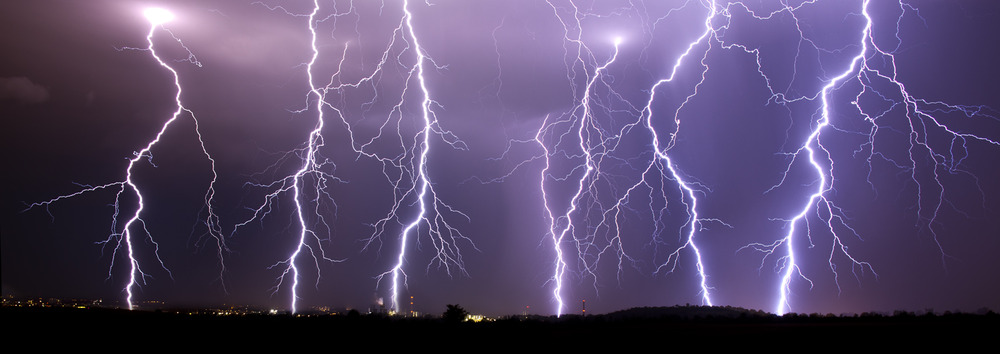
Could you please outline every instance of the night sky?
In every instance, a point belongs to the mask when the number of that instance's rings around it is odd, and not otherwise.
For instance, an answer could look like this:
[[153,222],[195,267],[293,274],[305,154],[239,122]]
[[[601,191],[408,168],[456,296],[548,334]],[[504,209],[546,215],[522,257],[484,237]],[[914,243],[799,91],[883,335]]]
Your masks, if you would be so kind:
[[[556,313],[553,234],[566,225],[565,213],[573,204],[572,227],[560,247],[567,263],[563,283],[564,313],[579,313],[582,299],[591,313],[603,313],[632,307],[703,303],[694,249],[688,245],[690,200],[656,155],[646,115],[684,183],[697,190],[696,236],[712,303],[775,311],[788,250],[782,244],[769,255],[758,250],[785,237],[791,219],[806,206],[820,179],[801,148],[821,118],[822,87],[849,68],[861,49],[862,1],[777,1],[755,0],[718,6],[709,36],[692,46],[673,80],[659,85],[647,110],[653,84],[669,77],[677,58],[705,32],[708,1],[418,1],[410,3],[412,30],[425,56],[423,76],[435,122],[425,147],[417,51],[400,1],[319,1],[314,82],[326,90],[318,171],[302,177],[306,226],[319,237],[300,257],[299,310],[319,305],[365,309],[390,294],[388,279],[376,280],[397,261],[401,232],[419,214],[420,154],[428,147],[426,174],[437,199],[430,223],[455,228],[444,253],[424,222],[409,239],[403,265],[408,285],[399,296],[414,296],[416,311],[438,313],[454,302],[477,314]],[[152,5],[171,10],[177,18],[152,32],[155,50],[178,74],[185,111],[131,172],[146,204],[141,217],[155,245],[134,225],[135,256],[147,275],[134,298],[183,305],[245,304],[289,309],[291,281],[278,282],[301,231],[289,178],[301,169],[319,112],[309,82],[311,1],[17,1],[9,1],[0,15],[0,116],[3,120],[2,277],[4,295],[124,299],[129,264],[115,237],[137,205],[134,193],[122,192],[115,224],[116,185],[29,209],[30,204],[125,180],[130,159],[153,139],[175,110],[173,77],[146,49],[150,25],[142,11]],[[1000,3],[982,0],[916,1],[873,0],[865,70],[856,67],[829,92],[829,124],[811,145],[831,187],[794,227],[795,271],[790,284],[789,310],[797,312],[1000,309],[1000,71]],[[199,146],[199,134],[218,174],[211,203],[227,248],[221,268],[204,200],[212,178],[211,163]],[[585,145],[599,170],[585,175],[586,155]],[[543,200],[559,219],[553,229]],[[312,261],[308,249],[329,259]],[[907,105],[901,87],[916,101]]]

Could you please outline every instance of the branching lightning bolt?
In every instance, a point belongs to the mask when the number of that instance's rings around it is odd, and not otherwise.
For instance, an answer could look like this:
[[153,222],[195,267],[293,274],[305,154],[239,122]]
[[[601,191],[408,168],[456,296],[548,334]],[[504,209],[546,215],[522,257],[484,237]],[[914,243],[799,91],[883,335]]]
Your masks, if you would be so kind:
[[[662,177],[669,171],[669,178],[676,182],[682,193],[681,202],[687,205],[688,221],[684,226],[689,229],[682,245],[670,253],[666,261],[657,267],[657,272],[669,267],[671,272],[676,270],[680,253],[684,249],[690,247],[695,257],[695,265],[698,273],[703,305],[713,306],[702,254],[695,241],[695,236],[703,221],[713,221],[728,225],[718,219],[699,219],[697,208],[697,195],[700,191],[695,187],[704,187],[699,184],[686,182],[672,162],[667,153],[676,142],[676,138],[680,131],[681,122],[679,116],[681,111],[692,97],[696,95],[700,86],[704,81],[708,67],[704,62],[704,56],[702,62],[703,69],[701,79],[695,86],[694,93],[690,94],[678,107],[674,113],[674,119],[675,130],[670,136],[665,146],[661,142],[653,123],[653,104],[657,90],[659,86],[673,81],[685,58],[689,56],[696,46],[709,38],[713,30],[711,21],[716,13],[716,4],[712,2],[709,8],[709,14],[704,21],[706,28],[702,35],[688,45],[686,50],[676,60],[673,66],[669,77],[658,81],[649,89],[650,97],[643,111],[645,115],[645,126],[650,133],[655,156],[644,172],[641,180],[630,188],[626,196],[634,189],[642,185],[647,185],[645,174],[655,169]],[[705,57],[708,53],[710,47],[705,50]],[[686,194],[688,202],[682,199]]]
[[[592,191],[603,160],[609,138],[595,120],[592,110],[604,102],[594,102],[594,88],[602,77],[602,72],[617,59],[621,38],[615,38],[614,43],[614,52],[603,64],[595,65],[592,71],[586,72],[583,91],[574,107],[560,117],[550,121],[547,116],[533,139],[544,151],[545,166],[540,173],[540,187],[547,220],[549,224],[547,231],[555,252],[553,276],[549,279],[553,284],[552,294],[556,304],[556,313],[558,317],[564,312],[563,285],[567,270],[567,262],[563,249],[568,236],[573,239],[584,267],[588,271],[586,255],[593,242],[589,237],[589,229],[579,236],[574,230],[574,216],[585,193]],[[567,80],[572,83],[576,80],[575,66],[580,65],[586,67],[591,50],[581,41],[582,29],[579,22],[581,14],[575,4],[570,3],[572,19],[565,19],[559,7],[548,1],[557,19],[563,24],[567,72]],[[557,208],[551,204],[552,197],[546,187],[546,181],[551,179],[557,182],[573,180],[575,185],[567,207],[560,211],[553,211]],[[582,163],[571,168],[567,173],[553,175],[552,166],[553,154],[573,154],[565,157],[572,159],[581,159]],[[571,153],[563,149],[562,144],[571,144],[575,141],[576,145]],[[576,86],[570,85],[575,91]]]
[[[779,105],[819,99],[819,106],[811,132],[798,149],[787,154],[790,160],[781,180],[773,189],[782,186],[797,161],[807,162],[816,175],[815,188],[797,214],[785,220],[787,231],[786,235],[770,244],[756,243],[745,246],[763,252],[767,256],[784,251],[778,262],[781,273],[775,312],[782,315],[790,310],[791,284],[796,279],[801,279],[812,285],[812,281],[800,270],[795,244],[804,235],[812,246],[813,238],[809,221],[811,212],[821,221],[821,226],[831,237],[832,244],[828,262],[835,281],[840,277],[833,256],[838,251],[847,258],[855,275],[866,270],[878,277],[870,263],[860,260],[850,254],[837,229],[843,230],[861,238],[848,223],[843,211],[829,197],[835,186],[833,157],[822,141],[823,132],[836,128],[832,117],[833,93],[855,85],[859,87],[852,104],[857,112],[872,128],[867,134],[869,140],[855,153],[868,153],[869,170],[873,159],[881,158],[898,168],[909,170],[912,180],[917,186],[917,219],[924,219],[943,257],[947,256],[932,226],[944,201],[945,186],[939,177],[941,172],[964,173],[957,167],[967,152],[966,142],[973,140],[993,145],[1000,145],[996,140],[954,130],[943,123],[936,115],[958,111],[967,117],[980,116],[994,119],[984,107],[969,107],[929,101],[913,97],[897,77],[894,53],[884,49],[876,42],[873,32],[875,24],[870,13],[870,0],[860,2],[859,13],[865,24],[857,35],[857,51],[840,74],[826,81],[817,95],[789,98],[782,93],[771,96]],[[886,116],[900,105],[904,111],[903,115],[909,128],[909,166],[899,163],[876,150],[876,138]],[[933,199],[930,213],[924,211],[924,188],[919,180],[918,172],[926,167],[917,162],[920,154],[933,162],[930,171],[931,178],[939,192]],[[961,156],[956,156],[953,150],[945,154],[936,151],[928,137],[931,129],[951,140],[949,150],[958,149]],[[890,101],[889,109],[878,111],[863,107],[867,101]],[[916,9],[901,0],[898,4],[901,11],[897,25],[895,38],[899,40],[899,24],[908,10]],[[798,21],[793,7],[786,7],[765,17],[754,15],[758,19],[768,18],[778,12],[786,12]],[[801,40],[820,50],[810,39],[802,35]],[[887,84],[891,92],[874,84]],[[796,230],[799,225],[804,225],[804,231]],[[807,2],[800,5],[805,6],[814,2]]]
[[[950,128],[940,116],[952,114],[998,120],[990,107],[957,105],[913,97],[898,79],[894,53],[876,42],[868,1],[860,1],[858,11],[847,15],[865,20],[856,37],[858,41],[846,48],[824,49],[806,34],[808,25],[799,13],[819,4],[819,0],[751,5],[743,2],[689,1],[654,22],[667,21],[674,11],[699,4],[707,10],[700,33],[675,60],[668,77],[655,82],[648,90],[649,99],[640,110],[619,95],[606,82],[600,95],[593,93],[618,53],[618,41],[612,58],[599,65],[591,49],[582,41],[584,29],[581,19],[602,15],[588,13],[574,2],[547,1],[563,29],[564,61],[576,104],[567,114],[545,116],[532,142],[540,147],[543,153],[517,165],[516,169],[533,160],[544,159],[539,183],[548,225],[546,232],[555,249],[554,270],[551,280],[557,315],[564,312],[564,278],[571,267],[564,247],[569,240],[575,244],[580,272],[593,277],[596,286],[595,267],[605,253],[616,252],[620,274],[624,262],[637,262],[622,249],[621,218],[633,195],[648,189],[650,200],[659,199],[663,206],[648,205],[656,225],[654,241],[661,232],[668,196],[664,187],[666,179],[676,184],[689,219],[681,226],[681,246],[671,248],[665,261],[658,264],[656,271],[675,272],[681,250],[689,249],[693,253],[703,304],[713,305],[704,256],[696,243],[697,232],[708,221],[731,227],[721,220],[699,216],[698,197],[710,189],[681,172],[667,153],[677,144],[685,108],[698,94],[710,70],[708,61],[712,53],[744,53],[754,60],[757,73],[771,93],[767,103],[786,107],[793,122],[799,120],[791,107],[814,107],[809,133],[796,150],[781,154],[790,157],[782,178],[771,190],[783,186],[793,170],[804,162],[816,176],[807,199],[797,214],[783,220],[787,234],[773,243],[753,243],[741,248],[761,251],[765,259],[777,254],[781,278],[776,313],[786,313],[791,282],[797,278],[813,283],[800,269],[793,241],[803,234],[812,246],[813,234],[808,220],[815,217],[832,239],[827,262],[839,289],[839,274],[834,258],[846,258],[856,278],[866,273],[878,276],[871,264],[850,254],[842,233],[861,239],[840,207],[829,197],[835,186],[833,157],[821,138],[826,130],[846,131],[832,122],[833,93],[860,87],[851,106],[871,128],[869,132],[845,132],[869,137],[868,141],[857,148],[855,155],[867,154],[868,168],[877,158],[909,173],[918,190],[917,217],[932,236],[944,259],[948,258],[935,230],[938,213],[945,204],[945,183],[939,178],[944,173],[974,176],[958,167],[968,155],[968,144],[974,142],[997,146],[997,140]],[[788,86],[784,91],[778,89],[761,54],[764,49],[741,43],[732,26],[735,16],[760,22],[791,20],[799,36]],[[599,186],[618,176],[602,165],[621,159],[611,153],[640,124],[648,131],[654,156],[644,168],[635,168],[641,178],[623,188],[602,191]],[[673,132],[662,138],[656,128],[664,121],[652,108],[658,90],[672,83],[688,58],[700,56],[700,79],[673,112]],[[807,80],[798,78],[804,50],[834,57],[854,49],[858,50],[836,75],[829,75],[816,90],[806,94],[796,93]],[[893,129],[886,120],[893,111],[903,110],[909,133],[909,161],[901,162],[876,149],[876,136]],[[901,0],[895,38],[901,41],[898,27],[906,15],[919,16],[915,8]],[[639,117],[618,126],[595,118],[595,108],[613,122],[613,116]],[[551,192],[554,186],[570,183],[575,187],[564,199]],[[873,110],[864,104],[871,101],[889,101],[888,108]],[[945,136],[945,143],[935,148],[936,133]],[[578,85],[581,68],[592,67],[584,71],[586,80]],[[607,235],[603,245],[597,241],[598,234]],[[925,196],[927,189],[938,192],[933,196]],[[650,38],[645,45],[656,46],[656,42]],[[560,199],[568,202],[564,207],[557,206]],[[928,189],[921,180],[933,181]],[[528,142],[511,139],[510,144]]]
[[[587,83],[579,105],[571,115],[568,119],[570,124],[577,127],[576,134],[584,160],[583,173],[577,181],[577,188],[575,194],[570,198],[570,207],[558,216],[554,215],[552,209],[547,202],[549,198],[545,191],[545,182],[549,173],[548,149],[546,149],[546,168],[542,169],[541,187],[547,215],[550,222],[549,233],[552,238],[553,245],[556,250],[555,270],[552,279],[555,284],[553,294],[558,304],[557,309],[557,315],[561,315],[563,310],[563,302],[561,292],[564,274],[566,270],[566,262],[562,255],[561,247],[567,235],[573,227],[573,221],[572,217],[580,202],[580,198],[585,189],[585,185],[596,168],[597,163],[594,156],[591,152],[591,133],[588,129],[593,123],[589,121],[592,117],[590,111],[590,101],[591,89],[599,78],[602,71],[616,59],[619,40],[615,40],[615,54],[602,65],[596,68]],[[546,120],[536,136],[536,141],[545,150],[545,143],[542,137],[545,131],[551,129],[553,124],[568,122],[566,120],[550,123]],[[568,174],[564,179],[572,178]],[[596,140],[600,140],[599,136]]]
[[[316,0],[309,17],[313,57],[305,65],[309,74],[310,100],[318,111],[318,121],[306,145],[299,153],[304,165],[293,175],[268,183],[256,183],[256,187],[273,188],[251,218],[236,227],[241,227],[268,214],[276,197],[290,190],[295,196],[301,234],[298,248],[290,257],[279,263],[286,267],[278,281],[279,286],[289,273],[293,278],[292,310],[296,309],[298,279],[295,259],[303,248],[309,250],[316,262],[320,259],[332,261],[318,244],[320,238],[308,225],[304,217],[299,185],[303,176],[312,175],[316,181],[310,191],[318,200],[321,195],[332,202],[326,188],[329,182],[340,180],[322,169],[334,167],[332,161],[319,159],[317,155],[324,144],[322,134],[327,112],[334,116],[346,132],[349,146],[358,156],[379,161],[383,166],[383,174],[393,190],[393,203],[386,215],[371,225],[374,230],[365,242],[365,249],[372,247],[381,248],[383,238],[393,229],[392,224],[400,225],[399,248],[394,267],[376,276],[376,286],[389,276],[391,305],[396,312],[400,311],[399,293],[406,285],[405,265],[408,247],[425,227],[436,253],[428,267],[441,266],[449,275],[456,270],[464,274],[465,270],[460,250],[463,242],[476,246],[446,219],[445,215],[454,214],[467,219],[466,215],[445,203],[439,197],[430,178],[428,165],[435,136],[455,149],[467,149],[465,143],[440,126],[435,109],[439,104],[433,100],[425,76],[428,65],[441,69],[426,53],[413,26],[409,2],[403,2],[401,18],[379,60],[370,72],[356,79],[350,79],[341,71],[348,57],[349,44],[345,44],[342,56],[336,70],[325,84],[318,83],[320,57],[318,27],[322,23],[349,15],[362,16],[352,2],[347,10],[334,10],[332,14],[322,16],[320,1]],[[343,95],[350,90],[367,90],[372,98],[362,104],[361,115],[365,114],[382,99],[378,87],[393,64],[405,69],[403,90],[376,131],[368,137],[354,125],[359,119],[345,109]],[[414,89],[419,97],[419,130],[409,139],[405,126],[407,105]],[[399,152],[384,152],[387,143],[379,143],[395,129]],[[331,230],[317,207],[310,214],[323,229]],[[418,210],[412,218],[404,221],[401,213],[414,203]],[[280,10],[290,15],[305,17],[278,6],[267,6],[272,10]],[[406,52],[413,52],[412,65],[407,61]],[[317,241],[316,246],[310,246],[307,242]]]
[[[432,145],[431,134],[442,136],[443,140],[454,148],[466,149],[466,144],[441,127],[434,109],[439,104],[433,100],[425,78],[426,65],[434,62],[426,54],[420,43],[412,23],[414,17],[409,7],[409,1],[403,1],[404,19],[396,31],[405,31],[407,40],[416,56],[415,63],[410,69],[404,94],[409,89],[410,79],[415,79],[419,87],[422,128],[414,138],[414,144],[407,149],[411,155],[408,170],[411,177],[410,185],[395,202],[389,214],[378,222],[376,232],[371,239],[378,238],[388,220],[399,219],[397,213],[405,197],[415,195],[420,212],[405,224],[400,236],[400,246],[396,263],[392,268],[376,277],[379,281],[386,276],[391,276],[391,286],[390,291],[391,305],[395,312],[400,313],[402,304],[399,300],[399,293],[406,284],[406,274],[404,270],[407,246],[411,240],[411,234],[415,237],[421,225],[427,227],[427,232],[436,250],[436,254],[428,268],[435,265],[444,268],[446,273],[452,275],[452,266],[465,275],[466,273],[460,250],[459,242],[464,241],[475,247],[473,243],[445,219],[442,211],[468,218],[465,214],[442,202],[439,198],[428,175],[428,159]],[[393,184],[398,191],[400,180],[394,180]]]
[[[127,47],[122,49],[148,51],[159,65],[171,73],[176,91],[174,98],[176,109],[162,126],[153,139],[130,159],[126,169],[124,181],[97,186],[82,185],[84,188],[74,193],[57,197],[48,201],[31,204],[28,208],[47,207],[57,201],[104,189],[117,188],[111,229],[111,233],[107,239],[98,243],[104,245],[113,245],[112,260],[107,276],[111,278],[115,259],[120,251],[128,258],[129,268],[129,279],[123,290],[126,294],[126,302],[129,309],[135,308],[134,291],[153,276],[142,270],[139,257],[134,247],[137,229],[141,229],[140,233],[153,245],[153,253],[159,266],[173,277],[159,253],[159,245],[153,238],[141,214],[145,208],[143,195],[134,175],[134,168],[143,161],[153,163],[152,149],[159,143],[169,127],[185,113],[189,115],[194,123],[200,149],[211,164],[211,181],[204,197],[203,211],[206,215],[202,221],[207,229],[206,237],[212,240],[217,248],[217,257],[220,268],[219,280],[225,288],[222,276],[226,269],[223,254],[228,251],[218,217],[213,208],[217,174],[215,170],[215,161],[206,149],[197,119],[192,111],[184,106],[181,100],[182,90],[178,73],[158,55],[154,47],[153,38],[157,29],[161,29],[171,35],[190,56],[184,60],[200,67],[201,64],[182,42],[162,25],[174,19],[173,14],[167,10],[159,8],[152,8],[144,10],[144,15],[151,24],[146,39],[148,44],[147,48],[135,48]],[[127,194],[133,194],[137,200],[136,209],[130,216],[121,217],[121,198]],[[119,229],[120,220],[125,220],[124,225]]]
[[[697,196],[706,187],[696,182],[687,182],[666,154],[674,142],[675,131],[667,143],[661,141],[654,128],[652,106],[654,93],[659,86],[672,80],[682,62],[697,44],[703,42],[712,30],[709,16],[705,21],[706,31],[677,59],[670,77],[656,82],[650,89],[649,100],[643,108],[637,108],[608,87],[606,97],[598,103],[592,103],[594,87],[604,70],[615,61],[622,38],[615,39],[615,51],[610,59],[590,73],[578,104],[566,117],[550,121],[547,116],[534,139],[544,151],[545,166],[541,173],[541,190],[549,224],[547,232],[555,249],[555,272],[551,278],[557,314],[562,314],[564,310],[562,291],[567,265],[562,247],[568,235],[572,235],[582,272],[593,278],[595,290],[597,286],[596,267],[605,253],[614,252],[618,260],[618,271],[620,275],[626,262],[637,263],[623,248],[622,232],[623,210],[628,210],[631,196],[646,188],[650,198],[649,211],[655,224],[654,243],[661,232],[669,198],[665,189],[665,180],[672,180],[677,186],[688,215],[688,221],[678,230],[684,235],[680,246],[672,248],[665,261],[656,267],[656,272],[676,270],[680,253],[685,249],[691,249],[695,257],[695,265],[700,277],[702,302],[708,305],[712,303],[701,253],[695,241],[695,235],[703,222],[712,221],[728,225],[718,220],[699,218],[697,211]],[[610,205],[600,201],[600,184],[609,183],[614,177],[610,167],[601,167],[609,161],[630,166],[612,154],[623,139],[635,139],[627,136],[639,124],[647,128],[654,153],[645,167],[627,167],[632,171],[638,172],[640,178],[621,192],[612,187]],[[568,79],[571,83],[575,78],[573,66],[587,62],[582,54],[592,52],[581,40],[582,26],[579,18],[598,15],[585,14],[571,1],[567,6],[573,17],[561,15],[561,8],[549,2],[565,31],[564,41],[573,45],[576,51],[567,64]],[[558,216],[553,213],[552,197],[546,187],[546,181],[559,182],[574,179],[576,187],[567,207]],[[582,230],[576,230],[574,214],[581,212],[589,214],[590,210],[577,210],[584,196],[590,199],[586,208],[595,208],[598,217]],[[555,175],[551,172],[552,158],[558,156],[582,159],[582,163],[565,174]],[[594,123],[593,106],[601,108],[606,116],[623,115],[625,123],[614,128],[615,122]],[[559,146],[566,140],[579,142],[574,154]],[[566,124],[574,127],[556,134],[556,127]],[[683,104],[677,110],[674,120],[679,130],[679,114]],[[653,174],[659,175],[657,185],[652,184]],[[621,109],[612,109],[612,103],[620,103]],[[660,200],[662,205],[654,207],[653,200]],[[606,240],[598,241],[598,234],[603,234]]]
[[[326,105],[325,99],[329,88],[317,85],[314,69],[319,57],[317,27],[319,23],[329,18],[318,17],[321,8],[318,0],[315,0],[312,12],[307,15],[295,15],[307,18],[312,56],[305,65],[309,84],[306,107],[294,112],[299,113],[310,111],[309,107],[316,108],[316,122],[302,147],[288,154],[286,158],[294,156],[301,159],[301,166],[292,174],[268,183],[250,183],[250,185],[272,190],[265,195],[263,203],[253,209],[253,214],[250,219],[236,225],[233,232],[255,220],[261,220],[269,214],[280,195],[290,193],[295,206],[295,218],[298,228],[297,240],[294,249],[287,258],[274,264],[269,268],[282,270],[272,290],[276,294],[290,276],[290,311],[295,314],[299,309],[299,286],[301,279],[300,270],[303,254],[307,252],[317,273],[314,285],[319,286],[322,274],[320,261],[335,262],[343,261],[328,256],[323,244],[324,239],[315,228],[323,228],[328,234],[332,230],[323,213],[326,201],[336,209],[336,205],[328,190],[331,183],[344,181],[332,174],[332,170],[336,167],[332,161],[321,156],[320,150],[325,144],[323,132],[326,121],[324,109]],[[284,8],[278,7],[269,7],[273,10]],[[313,194],[307,195],[307,191]]]

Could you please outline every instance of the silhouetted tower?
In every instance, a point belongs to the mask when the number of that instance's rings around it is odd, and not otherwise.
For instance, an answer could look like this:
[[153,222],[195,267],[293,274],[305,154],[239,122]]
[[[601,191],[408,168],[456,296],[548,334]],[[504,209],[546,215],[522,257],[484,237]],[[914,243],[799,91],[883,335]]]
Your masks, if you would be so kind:
[[586,314],[586,300],[582,300],[582,315],[585,316]]

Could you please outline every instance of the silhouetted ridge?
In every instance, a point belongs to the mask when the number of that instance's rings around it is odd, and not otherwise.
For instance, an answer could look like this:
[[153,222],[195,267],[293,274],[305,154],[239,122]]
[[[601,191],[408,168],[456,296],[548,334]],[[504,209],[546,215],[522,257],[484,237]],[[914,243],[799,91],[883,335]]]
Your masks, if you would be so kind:
[[758,310],[754,310],[737,307],[727,306],[692,306],[653,307],[644,307],[632,308],[601,315],[609,319],[618,320],[645,319],[702,319],[715,318],[721,319],[730,318],[730,319],[756,317],[758,318],[775,317],[772,314]]

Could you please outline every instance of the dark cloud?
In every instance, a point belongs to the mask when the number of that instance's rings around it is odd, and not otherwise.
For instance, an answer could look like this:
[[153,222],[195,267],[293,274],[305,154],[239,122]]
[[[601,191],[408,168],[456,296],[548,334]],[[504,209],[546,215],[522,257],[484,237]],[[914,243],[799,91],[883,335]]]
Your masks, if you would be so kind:
[[28,77],[19,76],[17,77],[0,77],[0,100],[12,101],[24,104],[36,104],[45,102],[51,97],[47,88],[32,81]]

